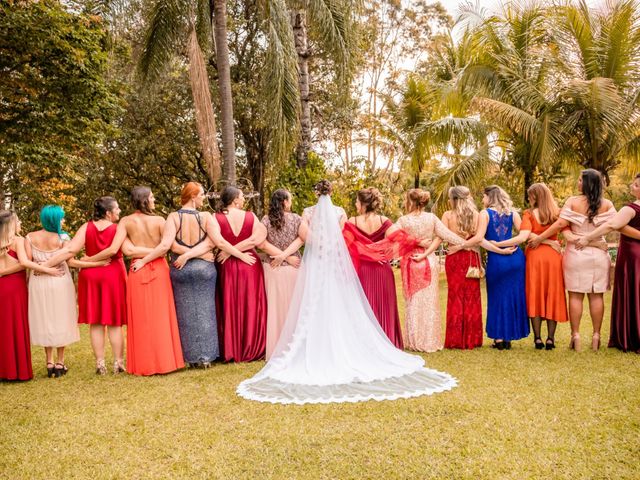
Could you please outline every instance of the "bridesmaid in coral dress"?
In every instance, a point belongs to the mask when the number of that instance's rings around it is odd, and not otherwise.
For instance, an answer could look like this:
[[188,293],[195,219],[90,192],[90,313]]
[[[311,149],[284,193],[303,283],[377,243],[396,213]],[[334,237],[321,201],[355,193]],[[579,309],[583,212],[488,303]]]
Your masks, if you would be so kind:
[[109,259],[122,248],[123,253],[132,258],[131,270],[127,278],[127,372],[136,375],[148,375],[169,373],[184,367],[172,287],[169,276],[169,268],[165,258],[159,257],[134,270],[136,263],[160,243],[165,222],[163,218],[153,214],[155,206],[155,199],[149,187],[139,186],[133,188],[131,195],[133,214],[123,217],[118,224],[116,236],[110,246],[87,260]]
[[[217,254],[219,278],[217,289],[217,305],[220,337],[222,341],[223,357],[225,361],[245,362],[264,358],[266,345],[266,332],[267,306],[262,263],[258,261],[250,265],[224,252]],[[256,246],[261,244],[266,238],[266,229],[253,213],[242,210],[244,199],[242,191],[234,187],[228,186],[221,192],[222,212],[216,214],[222,237],[241,251],[248,253],[257,259]]]
[[[402,333],[397,304],[397,296],[394,273],[389,262],[380,262],[368,261],[362,258],[355,258],[354,264],[363,289],[375,316],[389,339],[397,348],[403,349]],[[387,218],[376,213],[382,203],[382,196],[376,188],[366,188],[357,192],[356,207],[359,216],[350,218],[345,226],[355,230],[354,234],[365,244],[369,244],[383,240],[388,232],[392,231],[394,227],[393,223]]]
[[588,247],[579,250],[574,242],[581,237],[589,234],[617,214],[612,202],[603,198],[604,180],[599,171],[588,169],[582,172],[578,181],[578,188],[582,195],[569,198],[560,213],[560,218],[537,237],[529,241],[529,247],[537,248],[541,243],[563,229],[567,244],[563,258],[564,282],[569,294],[569,314],[571,326],[571,337],[570,348],[580,351],[580,336],[579,329],[582,315],[584,295],[588,296],[590,312],[593,326],[592,349],[597,351],[600,346],[600,332],[604,314],[604,292],[608,290],[610,285],[610,267],[611,263],[606,242],[603,236],[590,243]]
[[[527,248],[525,253],[526,259],[526,292],[527,310],[534,334],[534,344],[536,349],[552,350],[555,346],[555,333],[558,322],[564,322],[568,320],[564,280],[563,276],[561,247],[557,239],[557,235],[553,235],[537,248]],[[497,247],[512,246],[518,245],[544,232],[558,219],[559,210],[549,188],[544,183],[534,183],[528,190],[528,199],[532,209],[525,211],[520,228],[519,234],[511,239],[496,243]],[[546,319],[548,336],[544,344],[541,338],[541,323]]]
[[640,354],[640,174],[638,174],[630,186],[631,194],[635,197],[635,201],[626,205],[612,218],[592,232],[583,237],[576,242],[576,248],[583,248],[588,246],[590,242],[597,239],[613,230],[620,230],[621,234],[616,263],[612,304],[610,336],[608,346],[616,348],[626,352],[635,352]]
[[[480,278],[468,278],[467,274],[471,266],[480,269],[482,264],[480,254],[477,249],[470,249],[448,254],[445,259],[445,266],[448,288],[446,321],[445,348],[456,349],[471,349],[482,346],[483,340],[482,307],[481,303]],[[465,240],[473,236],[476,232],[479,215],[468,188],[463,186],[456,186],[449,189],[449,201],[452,209],[444,213],[442,220],[443,224],[453,232]]]
[[[105,361],[105,329],[107,330],[114,357],[113,373],[125,373],[124,358],[124,340],[122,327],[127,324],[126,285],[126,271],[121,252],[119,251],[110,257],[110,263],[105,266],[80,270],[78,285],[79,324],[90,324],[91,343],[96,360],[96,374],[104,376],[107,372]],[[81,226],[72,240],[60,253],[46,262],[46,266],[54,266],[74,256],[84,248],[87,256],[92,257],[111,246],[117,231],[117,222],[121,211],[114,197],[105,196],[95,200],[93,219]]]

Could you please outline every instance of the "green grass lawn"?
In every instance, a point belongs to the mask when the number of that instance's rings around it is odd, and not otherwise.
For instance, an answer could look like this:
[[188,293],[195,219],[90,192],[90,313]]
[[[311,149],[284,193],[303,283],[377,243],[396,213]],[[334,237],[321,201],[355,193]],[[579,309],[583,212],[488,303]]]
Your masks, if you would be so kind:
[[[472,351],[445,351],[424,355],[428,366],[451,373],[459,380],[459,386],[450,392],[407,400],[334,405],[284,406],[245,401],[234,394],[238,383],[258,371],[264,363],[218,365],[208,370],[191,370],[147,378],[128,376],[95,377],[87,329],[82,327],[82,341],[68,349],[69,375],[59,379],[46,379],[42,349],[36,348],[33,353],[35,380],[26,383],[0,383],[0,478],[20,479],[41,478],[223,478],[325,478],[348,479],[373,478],[640,478],[640,356],[607,349],[577,353],[568,350],[569,325],[558,326],[556,351],[534,351],[532,337],[515,343],[511,351],[499,351],[485,347]],[[586,313],[581,331],[586,344],[590,338],[590,322]],[[603,340],[608,340],[609,294]],[[446,305],[446,286],[442,283],[442,305]]]

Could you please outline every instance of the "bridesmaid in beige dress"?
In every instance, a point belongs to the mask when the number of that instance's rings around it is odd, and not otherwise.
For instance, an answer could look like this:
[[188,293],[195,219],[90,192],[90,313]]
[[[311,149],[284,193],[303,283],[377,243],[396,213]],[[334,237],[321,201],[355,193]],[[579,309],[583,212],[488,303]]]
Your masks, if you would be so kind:
[[604,237],[600,237],[581,250],[577,249],[575,241],[593,231],[616,214],[616,210],[611,201],[603,198],[604,181],[600,172],[592,169],[583,170],[578,180],[579,195],[569,198],[560,213],[560,217],[552,226],[529,242],[529,247],[536,248],[543,241],[562,229],[567,243],[563,258],[563,268],[565,287],[569,293],[569,314],[571,326],[571,337],[570,348],[580,351],[580,337],[579,328],[582,315],[584,295],[588,296],[590,312],[593,324],[592,349],[598,351],[600,344],[600,333],[604,312],[604,304],[603,293],[609,289],[611,263]]
[[[49,275],[36,272],[30,276],[28,287],[28,311],[30,334],[32,344],[44,347],[46,357],[48,377],[58,377],[67,373],[68,369],[65,364],[64,353],[65,347],[80,340],[77,319],[76,294],[74,283],[69,270],[69,265],[79,268],[88,268],[104,265],[109,262],[83,262],[74,259],[60,264],[56,267],[59,272],[58,276]],[[26,237],[25,249],[27,257],[38,264],[43,264],[59,253],[70,240],[69,236],[62,231],[64,211],[60,206],[48,205],[42,209],[40,217],[43,229],[29,233]],[[57,358],[54,364],[53,348],[57,349]]]
[[299,235],[302,224],[301,216],[291,212],[292,198],[291,193],[284,189],[278,189],[273,194],[270,201],[269,214],[263,217],[262,222],[267,230],[267,239],[258,247],[270,256],[271,260],[263,264],[267,299],[267,323],[266,360],[269,360],[281,333],[288,312],[298,273],[298,268],[301,261],[299,250],[303,243]]
[[433,214],[423,211],[430,200],[430,193],[419,189],[411,189],[406,193],[405,209],[407,213],[398,219],[396,225],[411,235],[422,240],[432,240],[428,247],[416,249],[411,256],[407,256],[402,259],[401,266],[405,304],[405,336],[404,345],[408,350],[427,352],[434,352],[443,349],[439,293],[439,276],[440,270],[439,261],[435,253],[443,240],[455,245],[463,244],[464,240],[446,228],[439,218]]

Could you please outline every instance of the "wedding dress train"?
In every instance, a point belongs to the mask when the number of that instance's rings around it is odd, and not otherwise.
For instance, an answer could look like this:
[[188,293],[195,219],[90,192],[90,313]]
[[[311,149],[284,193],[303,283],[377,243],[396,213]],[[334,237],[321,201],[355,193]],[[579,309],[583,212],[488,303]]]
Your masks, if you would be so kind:
[[341,232],[340,221],[345,211],[333,205],[329,196],[321,196],[316,206],[305,210],[305,216],[310,226],[304,254],[287,319],[280,338],[270,359],[261,371],[238,386],[237,393],[246,399],[272,403],[293,404],[341,402],[355,402],[369,400],[389,400],[427,395],[448,390],[456,386],[456,380],[448,374],[425,368],[423,358],[398,350],[388,339],[375,317],[364,294]]

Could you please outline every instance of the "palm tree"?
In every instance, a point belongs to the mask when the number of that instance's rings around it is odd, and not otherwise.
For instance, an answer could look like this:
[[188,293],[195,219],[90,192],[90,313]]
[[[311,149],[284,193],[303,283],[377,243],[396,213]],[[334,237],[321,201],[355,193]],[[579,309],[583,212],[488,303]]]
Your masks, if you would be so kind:
[[469,5],[463,8],[461,20],[471,23],[480,21],[471,27],[472,42],[476,51],[473,61],[463,69],[459,78],[460,87],[476,91],[471,106],[495,132],[495,144],[501,146],[505,157],[523,174],[524,198],[526,203],[526,191],[533,182],[556,171],[558,163],[563,161],[562,127],[564,118],[557,90],[552,84],[558,80],[556,73],[558,64],[553,54],[555,40],[551,35],[547,9],[535,3],[513,1],[503,5],[501,14],[488,15],[483,11]]
[[216,134],[216,122],[211,99],[209,78],[204,59],[205,52],[209,49],[211,40],[211,18],[208,0],[190,0],[185,2],[178,0],[157,0],[152,4],[143,49],[139,63],[139,69],[143,79],[152,81],[162,73],[177,53],[185,52],[189,60],[189,75],[194,103],[196,125],[204,159],[207,165],[209,180],[214,186],[220,178],[221,172],[220,154]]
[[562,105],[566,115],[566,121],[563,129],[566,134],[568,149],[576,155],[582,167],[599,169],[607,178],[612,170],[622,163],[629,169],[636,168],[640,163],[640,110],[638,103],[640,96],[640,19],[639,2],[634,0],[607,1],[599,11],[589,8],[585,1],[581,0],[578,4],[566,3],[559,9],[556,19],[561,34],[559,54],[567,70],[567,76],[571,79],[562,90]]

